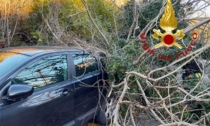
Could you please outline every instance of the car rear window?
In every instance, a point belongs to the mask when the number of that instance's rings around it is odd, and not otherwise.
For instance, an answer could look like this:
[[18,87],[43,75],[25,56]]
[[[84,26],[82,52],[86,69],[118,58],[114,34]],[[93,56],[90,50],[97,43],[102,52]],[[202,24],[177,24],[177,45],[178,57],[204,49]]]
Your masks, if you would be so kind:
[[97,60],[95,59],[96,58],[90,55],[88,55],[84,54],[86,55],[74,55],[73,58],[74,63],[75,67],[76,75],[77,77],[80,76],[93,72],[98,70],[98,67]]
[[12,52],[0,51],[0,78],[7,74],[9,71],[17,67],[25,61],[29,56],[21,54],[14,53]]

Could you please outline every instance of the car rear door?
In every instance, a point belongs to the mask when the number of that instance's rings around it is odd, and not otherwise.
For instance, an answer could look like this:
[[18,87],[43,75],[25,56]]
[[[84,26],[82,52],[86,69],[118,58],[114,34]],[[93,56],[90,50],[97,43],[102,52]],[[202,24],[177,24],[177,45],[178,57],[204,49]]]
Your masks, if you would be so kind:
[[100,94],[98,88],[98,81],[101,79],[98,77],[102,77],[100,75],[101,73],[99,69],[99,65],[95,57],[89,54],[74,54],[73,56],[72,54],[73,62],[73,70],[75,70],[75,74],[73,76],[73,82],[75,86],[75,117],[78,117],[85,114],[88,115],[88,113],[86,112],[94,111],[97,106]]
[[[15,84],[24,84],[34,86],[35,90],[32,95],[25,99],[20,100],[12,103],[7,104],[6,102],[0,102],[0,125],[3,126],[55,126],[62,125],[74,119],[74,102],[75,104],[74,97],[74,87],[69,79],[72,74],[69,70],[69,55],[66,53],[60,53],[62,54],[56,53],[58,54],[53,54],[41,57],[33,61],[15,73],[10,77],[11,81],[6,85]],[[74,123],[72,121],[72,126]]]

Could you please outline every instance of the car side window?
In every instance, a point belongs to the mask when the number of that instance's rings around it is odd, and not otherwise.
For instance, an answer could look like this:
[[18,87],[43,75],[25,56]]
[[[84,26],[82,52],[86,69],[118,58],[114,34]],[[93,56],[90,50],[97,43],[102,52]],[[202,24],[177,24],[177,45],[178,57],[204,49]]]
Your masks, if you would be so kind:
[[26,68],[22,71],[12,80],[12,84],[25,84],[33,86],[34,88],[38,88],[61,82],[66,80],[68,79],[67,62],[67,56],[65,55],[59,55],[55,56],[52,56],[44,58],[34,63]]
[[96,58],[90,55],[82,54],[84,55],[73,55],[73,60],[75,67],[76,75],[77,77],[79,76],[83,76],[81,75],[87,74],[91,72],[97,71],[98,70],[98,66]]

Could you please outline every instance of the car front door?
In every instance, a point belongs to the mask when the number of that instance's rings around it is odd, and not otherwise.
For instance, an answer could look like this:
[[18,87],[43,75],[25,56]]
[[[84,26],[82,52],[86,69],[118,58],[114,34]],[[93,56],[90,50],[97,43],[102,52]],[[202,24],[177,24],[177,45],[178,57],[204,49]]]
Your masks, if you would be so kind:
[[[55,126],[62,125],[74,119],[74,86],[71,84],[69,79],[71,75],[70,71],[68,71],[69,63],[67,62],[69,57],[67,54],[58,54],[54,55],[50,55],[37,59],[31,63],[30,63],[13,75],[12,75],[10,80],[6,86],[9,87],[9,85],[21,84],[33,86],[34,90],[33,94],[27,98],[12,102],[8,102],[4,100],[1,100],[0,105],[0,125],[3,126]],[[6,91],[3,95],[7,95]]]

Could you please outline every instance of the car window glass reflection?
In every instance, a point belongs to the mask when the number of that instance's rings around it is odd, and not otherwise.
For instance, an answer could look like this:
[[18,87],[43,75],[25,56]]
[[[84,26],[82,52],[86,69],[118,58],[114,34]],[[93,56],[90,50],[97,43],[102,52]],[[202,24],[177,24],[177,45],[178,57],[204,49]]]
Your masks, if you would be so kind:
[[73,58],[74,64],[75,66],[76,76],[81,76],[88,73],[98,70],[97,62],[95,58],[93,56],[87,55],[74,55]]
[[66,55],[61,55],[63,56],[53,56],[42,59],[26,68],[21,72],[12,80],[12,84],[25,84],[30,85],[36,88],[38,88],[52,84],[57,83],[64,81],[68,79],[67,64],[67,59]]
[[28,57],[27,55],[23,55],[10,52],[1,52],[0,50],[0,78],[6,74],[12,69],[16,67],[25,61]]

